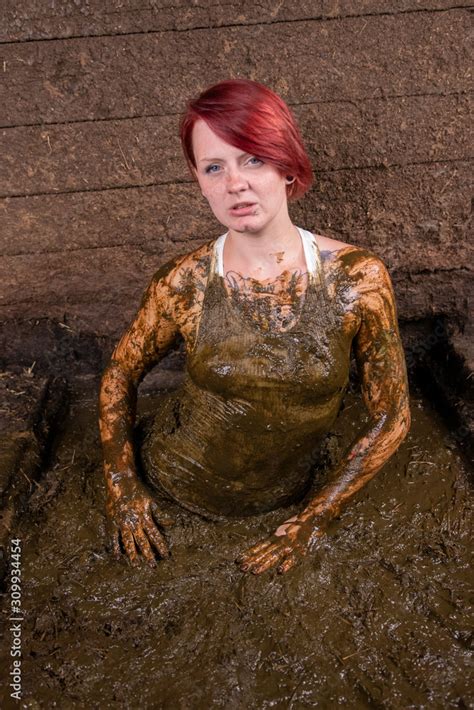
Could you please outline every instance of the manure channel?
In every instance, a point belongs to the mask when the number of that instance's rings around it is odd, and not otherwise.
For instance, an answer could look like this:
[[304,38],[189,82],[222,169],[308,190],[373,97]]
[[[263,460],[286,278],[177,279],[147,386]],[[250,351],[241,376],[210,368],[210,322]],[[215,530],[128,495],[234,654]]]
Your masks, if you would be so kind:
[[[207,521],[163,499],[163,509],[177,521],[166,533],[172,556],[154,569],[114,561],[106,547],[104,508],[105,497],[97,423],[96,391],[77,393],[53,458],[13,535],[22,539],[22,601],[25,614],[22,633],[23,708],[51,708],[294,708],[468,708],[474,703],[470,671],[472,628],[469,618],[469,530],[472,519],[472,498],[467,481],[467,472],[456,446],[455,432],[451,434],[427,401],[411,388],[412,429],[398,451],[334,523],[319,549],[284,576],[271,571],[257,577],[240,572],[233,559],[301,508],[301,504],[262,515],[219,522]],[[315,476],[315,487],[366,419],[359,394],[347,392],[339,418],[327,438]],[[141,397],[141,414],[151,413],[159,405],[160,395]],[[1,708],[13,706],[7,686],[2,686]],[[10,666],[9,650],[4,643],[0,661],[3,668]]]

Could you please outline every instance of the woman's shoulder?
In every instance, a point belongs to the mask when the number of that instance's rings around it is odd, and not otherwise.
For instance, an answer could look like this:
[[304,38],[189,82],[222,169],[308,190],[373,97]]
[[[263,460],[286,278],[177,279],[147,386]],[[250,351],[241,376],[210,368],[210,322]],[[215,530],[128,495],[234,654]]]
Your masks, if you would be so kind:
[[356,299],[374,291],[379,292],[383,289],[391,290],[392,286],[390,274],[382,258],[367,248],[343,242],[320,235],[315,235],[321,255],[323,267],[328,282],[335,281],[344,289],[349,289]]
[[215,240],[210,240],[192,250],[176,256],[163,263],[153,275],[153,281],[164,283],[174,289],[180,290],[187,285],[201,280],[207,278],[210,262],[212,245]]
[[328,257],[331,259],[344,257],[347,255],[351,254],[353,258],[360,255],[361,257],[366,254],[370,254],[370,252],[364,248],[319,234],[313,233],[317,243],[320,252],[323,257]]
[[350,244],[319,234],[313,233],[317,243],[319,250],[321,254],[335,255],[337,253],[349,248],[354,248],[354,246]]
[[385,268],[383,261],[379,256],[367,248],[333,239],[319,234],[314,234],[320,252],[323,259],[335,263],[340,267],[349,272],[355,269],[359,271],[365,267],[369,268],[373,268],[379,265],[381,268]]

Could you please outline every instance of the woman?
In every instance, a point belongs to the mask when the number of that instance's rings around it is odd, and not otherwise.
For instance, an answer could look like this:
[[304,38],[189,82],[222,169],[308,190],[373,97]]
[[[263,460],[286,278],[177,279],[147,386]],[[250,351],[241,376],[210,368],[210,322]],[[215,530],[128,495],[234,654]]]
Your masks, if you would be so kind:
[[[190,253],[169,261],[157,271],[146,291],[135,320],[120,341],[103,376],[100,398],[100,425],[104,451],[108,518],[111,526],[114,554],[120,557],[120,539],[132,565],[143,559],[154,565],[156,552],[166,558],[170,553],[160,527],[167,524],[154,500],[153,488],[164,492],[184,507],[212,519],[265,512],[304,499],[311,483],[311,466],[317,446],[336,419],[348,381],[351,346],[354,352],[370,421],[349,446],[324,487],[306,501],[300,513],[283,522],[269,538],[244,551],[237,560],[242,570],[258,574],[272,567],[285,573],[316,544],[331,518],[338,515],[343,505],[374,476],[403,440],[411,425],[405,360],[399,334],[393,290],[384,262],[369,251],[312,233],[291,223],[287,200],[300,198],[311,184],[312,172],[294,117],[282,99],[260,83],[241,79],[225,81],[209,88],[189,104],[181,123],[181,139],[188,165],[214,215],[228,231]],[[183,386],[166,397],[140,450],[146,484],[137,475],[133,437],[137,386],[143,377],[182,336],[185,340],[187,359]]]

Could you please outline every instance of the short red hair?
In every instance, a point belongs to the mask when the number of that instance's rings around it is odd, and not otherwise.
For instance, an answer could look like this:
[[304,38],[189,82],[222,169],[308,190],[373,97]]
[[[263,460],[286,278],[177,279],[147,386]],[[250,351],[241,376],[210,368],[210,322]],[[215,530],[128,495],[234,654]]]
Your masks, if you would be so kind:
[[295,200],[301,197],[309,188],[313,180],[312,167],[304,146],[295,117],[284,101],[275,93],[264,85],[254,81],[245,79],[230,79],[216,84],[208,88],[195,99],[188,102],[187,109],[180,123],[180,137],[185,157],[190,170],[197,168],[192,143],[192,132],[195,122],[200,119],[204,120],[217,135],[228,143],[273,165],[285,176],[293,176],[295,181],[287,186],[287,196],[289,200]]

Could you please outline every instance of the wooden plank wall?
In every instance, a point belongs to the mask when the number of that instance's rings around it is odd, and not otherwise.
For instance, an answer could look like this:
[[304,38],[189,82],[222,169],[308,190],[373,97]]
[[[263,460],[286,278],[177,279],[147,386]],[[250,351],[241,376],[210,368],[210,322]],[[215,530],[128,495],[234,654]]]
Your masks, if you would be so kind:
[[382,257],[389,268],[396,288],[400,320],[413,320],[439,313],[465,320],[472,283],[472,246],[469,235],[472,130],[468,112],[472,95],[472,68],[469,61],[470,2],[439,0],[327,0],[236,2],[165,0],[3,1],[0,47],[1,173],[0,177],[1,253],[0,320],[50,317],[71,323],[80,331],[117,337],[132,317],[143,289],[160,263],[223,233],[187,172],[177,136],[179,116],[188,98],[223,78],[242,76],[261,81],[280,93],[298,117],[316,173],[311,193],[291,208],[293,221],[308,229],[369,248]]

